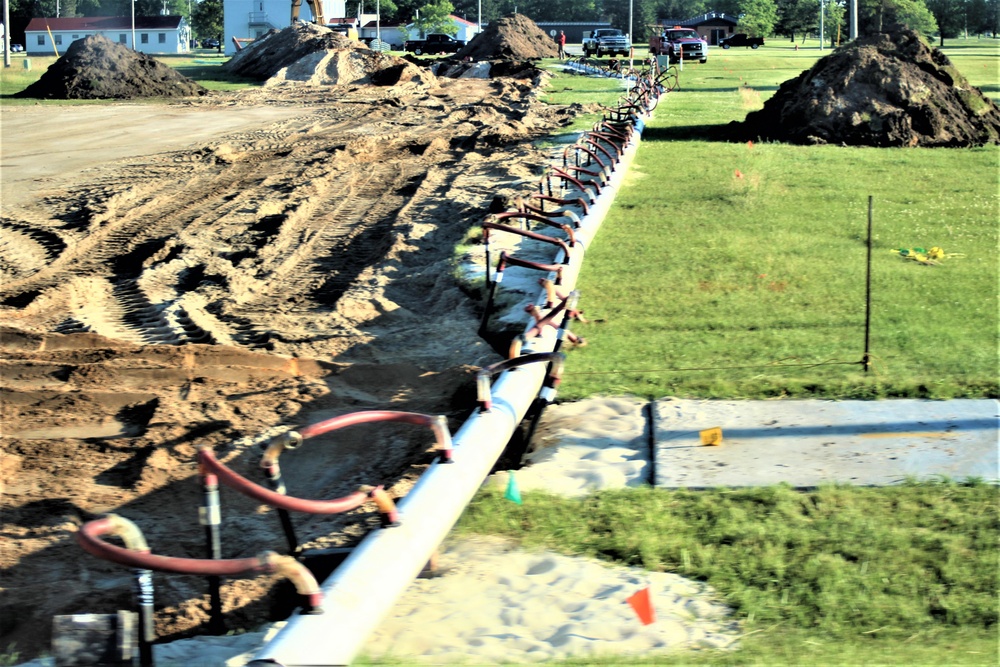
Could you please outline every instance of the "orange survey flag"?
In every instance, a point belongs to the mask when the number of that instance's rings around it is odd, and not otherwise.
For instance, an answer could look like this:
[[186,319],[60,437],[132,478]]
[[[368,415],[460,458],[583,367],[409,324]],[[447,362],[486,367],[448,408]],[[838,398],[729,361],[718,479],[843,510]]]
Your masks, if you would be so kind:
[[651,601],[649,588],[647,587],[635,593],[627,599],[630,604],[638,616],[643,625],[649,625],[655,622],[655,613]]

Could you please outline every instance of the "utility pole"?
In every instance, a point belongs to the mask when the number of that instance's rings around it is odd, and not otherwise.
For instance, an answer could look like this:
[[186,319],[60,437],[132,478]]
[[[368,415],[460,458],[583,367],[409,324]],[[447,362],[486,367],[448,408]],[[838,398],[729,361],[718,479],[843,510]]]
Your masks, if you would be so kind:
[[850,0],[850,23],[849,38],[855,41],[858,37],[858,0]]

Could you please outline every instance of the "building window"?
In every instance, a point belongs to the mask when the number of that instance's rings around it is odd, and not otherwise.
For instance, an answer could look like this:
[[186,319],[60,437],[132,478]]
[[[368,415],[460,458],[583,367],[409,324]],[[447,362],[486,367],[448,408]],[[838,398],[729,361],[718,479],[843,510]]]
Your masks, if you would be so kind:
[[119,34],[119,40],[118,40],[120,44],[127,44],[127,35],[123,33]]
[[149,37],[148,33],[142,33],[140,38],[140,42],[143,44],[148,44],[149,42]]
[[167,43],[166,42],[166,34],[164,33],[158,33],[158,43],[163,44]]
[[60,34],[55,34],[54,37],[54,41],[55,45],[62,45],[62,35]]
[[40,47],[45,45],[45,39],[44,35],[38,35],[37,38],[37,43]]
[[75,34],[72,37],[73,40],[75,40],[79,39],[79,35]]

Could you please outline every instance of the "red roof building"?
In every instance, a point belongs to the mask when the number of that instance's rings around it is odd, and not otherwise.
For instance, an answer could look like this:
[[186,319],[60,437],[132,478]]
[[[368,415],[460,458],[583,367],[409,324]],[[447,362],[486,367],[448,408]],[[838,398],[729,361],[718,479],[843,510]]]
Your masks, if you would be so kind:
[[133,25],[132,17],[106,17],[33,18],[25,30],[25,48],[28,55],[62,55],[73,41],[98,34],[147,54],[165,54],[188,53],[190,49],[190,29],[183,16],[136,16]]

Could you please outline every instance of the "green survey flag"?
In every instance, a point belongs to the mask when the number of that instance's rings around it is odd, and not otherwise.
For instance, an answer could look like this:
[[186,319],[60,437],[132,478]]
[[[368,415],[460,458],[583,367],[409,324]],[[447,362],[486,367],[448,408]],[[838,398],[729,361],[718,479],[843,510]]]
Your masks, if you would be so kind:
[[508,471],[509,475],[508,483],[504,497],[509,500],[520,505],[522,501],[521,495],[513,471]]

